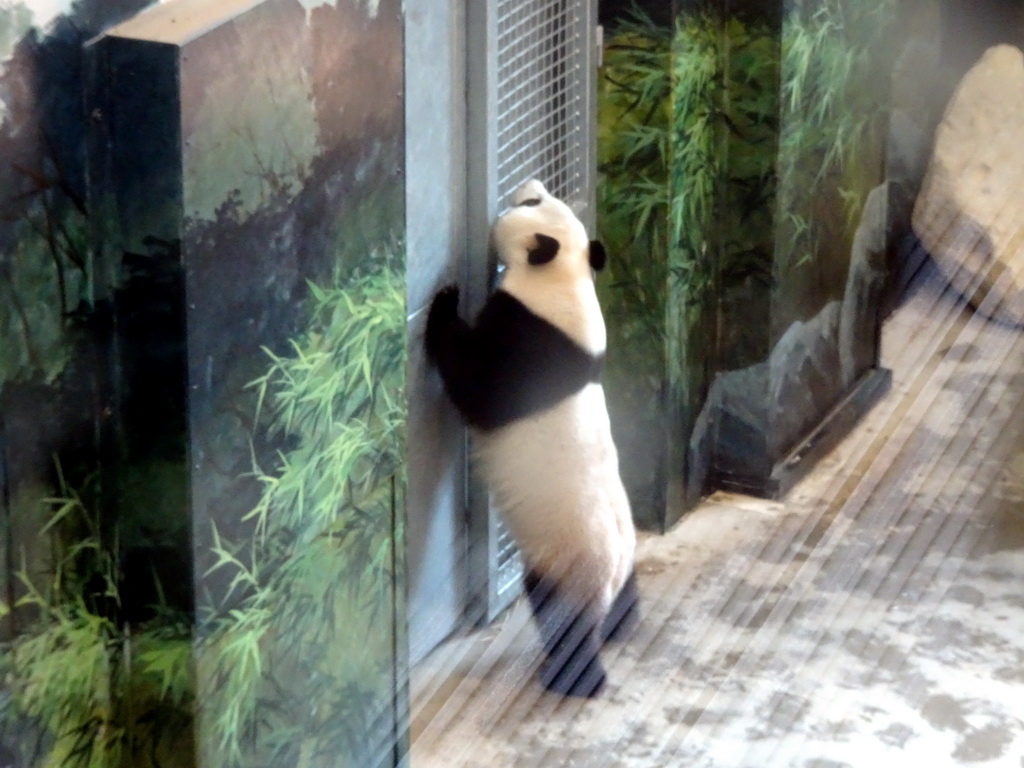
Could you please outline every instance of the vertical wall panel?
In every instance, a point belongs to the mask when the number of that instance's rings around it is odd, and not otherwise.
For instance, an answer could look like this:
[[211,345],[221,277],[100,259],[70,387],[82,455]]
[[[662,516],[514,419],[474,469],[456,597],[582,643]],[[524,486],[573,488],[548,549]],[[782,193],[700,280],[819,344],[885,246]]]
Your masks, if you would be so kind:
[[449,405],[439,379],[424,358],[422,340],[427,307],[435,291],[444,285],[463,281],[468,258],[466,235],[466,103],[465,16],[463,0],[406,0],[406,214],[408,246],[407,290],[409,311],[409,491],[408,518],[409,622],[412,661],[419,659],[462,623],[467,601],[465,487],[466,464],[464,431],[460,418]]
[[156,596],[141,590],[133,599],[135,653],[128,674],[142,682],[160,670],[166,700],[194,702],[193,751],[180,736],[175,747],[203,766],[392,766],[402,760],[406,665],[404,544],[406,335],[402,95],[402,21],[398,2],[302,5],[284,0],[174,1],[124,23],[94,43],[92,188],[95,254],[113,280],[122,375],[118,414],[126,451],[118,460],[116,509],[120,518],[165,519],[161,541],[122,541],[122,560],[144,559],[160,579]]
[[124,751],[126,714],[114,692],[123,643],[116,600],[124,581],[118,572],[113,521],[104,510],[104,462],[111,445],[114,396],[112,382],[112,306],[96,285],[96,272],[87,252],[84,147],[86,128],[82,104],[83,41],[147,4],[144,0],[114,0],[105,4],[24,0],[0,4],[0,764],[16,768],[113,759]]

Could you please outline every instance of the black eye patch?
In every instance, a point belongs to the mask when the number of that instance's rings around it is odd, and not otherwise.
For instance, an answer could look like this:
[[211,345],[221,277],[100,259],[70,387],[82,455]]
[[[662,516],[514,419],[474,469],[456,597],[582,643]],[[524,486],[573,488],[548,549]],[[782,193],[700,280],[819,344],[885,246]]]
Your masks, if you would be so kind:
[[551,262],[555,257],[560,247],[560,243],[554,238],[543,234],[537,233],[535,236],[537,242],[536,246],[528,250],[528,263],[533,266],[539,266]]
[[541,202],[541,198],[530,198],[519,203],[516,207],[523,207],[521,206],[532,207],[539,206]]

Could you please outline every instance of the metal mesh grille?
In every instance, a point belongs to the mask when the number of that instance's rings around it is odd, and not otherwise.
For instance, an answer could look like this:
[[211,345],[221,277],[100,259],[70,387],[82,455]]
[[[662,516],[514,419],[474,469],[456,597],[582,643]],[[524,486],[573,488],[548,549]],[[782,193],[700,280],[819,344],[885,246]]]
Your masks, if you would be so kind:
[[586,162],[582,118],[585,111],[585,91],[580,85],[580,52],[584,44],[585,25],[580,23],[580,3],[575,0],[501,0],[497,6],[497,159],[499,200],[505,201],[513,190],[530,178],[539,178],[552,194],[567,200],[583,195],[584,174],[580,164]]
[[515,586],[521,571],[521,564],[516,543],[508,530],[499,523],[496,532],[496,589],[500,593]]
[[[475,42],[487,41],[485,46],[470,48],[478,52],[479,69],[470,72],[470,104],[480,105],[481,111],[471,114],[471,132],[478,150],[471,157],[480,186],[474,196],[471,182],[470,213],[479,212],[479,222],[490,222],[507,207],[511,193],[532,177],[541,180],[552,194],[570,203],[580,213],[590,202],[591,165],[592,47],[594,0],[471,0],[468,11],[472,19],[481,21]],[[518,596],[522,564],[515,543],[488,499],[486,519],[474,521],[474,560],[485,572],[487,595],[484,619],[492,619]],[[484,248],[488,238],[482,223],[478,243]],[[492,286],[495,275],[481,274]],[[486,550],[486,564],[479,562],[481,552]],[[482,539],[476,538],[478,532],[486,532]]]

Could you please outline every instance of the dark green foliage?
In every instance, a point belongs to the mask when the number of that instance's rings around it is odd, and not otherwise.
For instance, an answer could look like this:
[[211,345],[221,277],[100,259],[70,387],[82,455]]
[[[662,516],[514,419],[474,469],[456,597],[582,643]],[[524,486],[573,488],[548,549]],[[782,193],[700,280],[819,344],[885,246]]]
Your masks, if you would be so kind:
[[32,3],[3,3],[0,9],[0,47],[5,57],[0,64],[0,87],[4,108],[0,112],[0,383],[32,379],[53,382],[76,352],[69,328],[81,302],[90,307],[96,298],[95,276],[85,248],[86,223],[84,165],[81,158],[87,122],[82,119],[82,45],[87,39],[146,5],[149,0],[79,0],[49,24],[45,34],[32,26]]
[[664,266],[667,261],[668,234],[666,230],[669,193],[671,94],[671,36],[668,30],[654,26],[645,16],[624,22],[616,34],[608,40],[599,95],[599,137],[598,234],[613,255],[604,281],[606,312],[631,323],[629,338],[657,340],[663,336],[659,306],[663,306]]
[[23,745],[25,764],[50,768],[112,768],[122,766],[186,766],[190,764],[192,686],[190,629],[188,619],[163,605],[154,606],[155,620],[131,628],[120,621],[118,530],[105,530],[100,512],[98,478],[94,475],[79,489],[68,487],[58,465],[60,496],[41,500],[51,513],[39,535],[49,538],[53,546],[52,570],[48,579],[32,578],[24,568],[16,574],[23,594],[12,607],[0,602],[0,617],[15,608],[20,615],[34,617],[4,654],[4,687],[10,691],[10,711],[0,713],[0,726],[30,727],[40,732],[40,739]]
[[751,262],[751,233],[760,230],[750,219],[759,215],[763,225],[772,209],[777,128],[778,45],[768,27],[749,27],[735,19],[724,22],[710,15],[680,16],[672,30],[659,27],[640,15],[621,24],[608,46],[601,92],[600,143],[599,232],[619,259],[607,297],[614,315],[621,308],[641,336],[664,335],[663,314],[658,308],[665,298],[665,263],[680,292],[675,296],[688,305],[699,304],[716,283],[716,266],[710,252],[720,248],[725,262],[720,267],[726,275],[758,272],[767,280],[771,256],[762,252]]
[[56,181],[41,176],[33,180],[33,195],[38,197],[40,205],[33,210],[26,211],[21,222],[21,235],[0,259],[0,389],[4,382],[35,379],[50,383],[59,376],[73,352],[73,340],[69,335],[73,313],[82,302],[90,299],[90,276],[85,249],[85,218],[81,211],[54,201],[55,192],[46,185],[56,185]]
[[605,62],[599,86],[597,218],[598,235],[610,253],[607,269],[597,284],[609,331],[605,387],[623,475],[638,525],[659,527],[664,503],[665,448],[657,439],[664,420],[663,383],[666,348],[665,318],[669,255],[669,197],[671,95],[671,31],[640,14],[622,23],[606,43]]
[[[870,132],[879,128],[878,119],[888,96],[885,53],[894,10],[891,0],[866,4],[849,0],[828,0],[824,2],[795,2],[785,22],[783,40],[782,125],[780,155],[781,226],[779,270],[783,271],[809,263],[821,250],[825,223],[820,213],[829,203],[842,212],[842,225],[836,235],[843,235],[847,248],[869,187],[880,169],[879,157],[872,166],[864,152]],[[832,190],[840,197],[823,205],[817,197]]]
[[[767,286],[771,270],[771,205],[774,188],[778,52],[768,29],[701,14],[679,16],[671,28],[659,26],[640,13],[622,23],[609,41],[600,94],[600,160],[598,228],[613,257],[601,294],[610,329],[609,397],[626,478],[639,523],[650,525],[660,519],[659,511],[679,501],[662,495],[667,482],[682,493],[686,440],[702,399],[714,356],[710,301],[719,282],[754,280]],[[690,501],[701,492],[700,487],[684,490]],[[664,435],[660,445],[651,435]]]

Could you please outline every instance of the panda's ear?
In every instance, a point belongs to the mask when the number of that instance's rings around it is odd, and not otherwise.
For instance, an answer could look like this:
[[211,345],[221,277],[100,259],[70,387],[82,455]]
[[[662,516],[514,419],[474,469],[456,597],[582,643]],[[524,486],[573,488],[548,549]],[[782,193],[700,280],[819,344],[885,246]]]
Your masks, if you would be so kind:
[[600,271],[606,266],[607,258],[606,250],[601,242],[596,240],[591,240],[590,245],[589,260],[591,268],[595,271]]
[[560,244],[557,239],[540,233],[535,233],[536,246],[528,250],[528,263],[533,266],[538,266],[549,263],[555,258],[560,247]]

